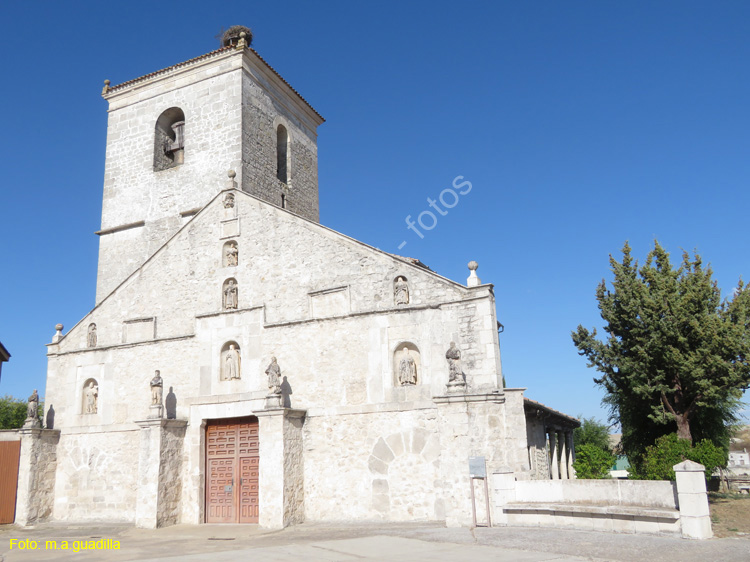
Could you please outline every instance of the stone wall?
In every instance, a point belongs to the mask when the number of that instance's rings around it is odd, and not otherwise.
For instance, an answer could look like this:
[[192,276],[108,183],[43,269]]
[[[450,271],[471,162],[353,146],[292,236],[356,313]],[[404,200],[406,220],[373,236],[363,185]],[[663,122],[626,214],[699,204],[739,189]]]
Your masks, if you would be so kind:
[[136,429],[111,427],[105,432],[100,429],[92,431],[68,432],[62,429],[58,447],[55,492],[54,518],[58,520],[79,521],[134,522],[138,468],[139,433]]
[[353,415],[332,415],[308,416],[304,426],[305,516],[307,521],[385,520],[394,521],[420,521],[443,520],[441,489],[437,485],[440,451],[436,414],[434,407],[407,411],[376,412]]
[[[319,217],[317,162],[317,133],[296,114],[284,95],[275,90],[258,71],[249,68],[243,77],[242,189],[276,206],[281,206],[281,194],[285,195],[287,209],[296,214],[317,222]],[[288,180],[286,184],[277,179],[277,128],[280,124],[286,127],[289,136],[288,169]]]
[[[463,365],[470,389],[498,389],[500,380],[494,299],[488,286],[468,289],[236,191],[241,231],[238,241],[240,266],[229,268],[222,265],[221,217],[224,210],[219,199],[202,212],[150,261],[50,349],[46,402],[55,406],[58,427],[125,423],[144,418],[148,412],[148,381],[159,368],[165,381],[165,395],[174,387],[178,417],[187,417],[183,399],[194,396],[266,391],[265,369],[274,354],[293,388],[292,403],[299,408],[409,400],[412,395],[428,388],[426,396],[443,394],[447,375],[445,352],[450,341],[455,340],[465,357]],[[348,288],[350,310],[346,316],[328,319],[311,318],[308,293],[345,284]],[[405,341],[418,347],[421,357],[417,388],[398,388],[393,374],[394,354]],[[221,349],[229,340],[239,343],[241,354],[241,378],[235,381],[219,381]],[[123,325],[131,319],[155,318],[155,338],[149,342],[122,343]],[[80,414],[82,384],[91,377],[99,383],[99,411],[94,415]],[[239,284],[239,308],[235,311],[222,311],[221,287],[230,274]],[[411,303],[399,308],[393,302],[393,279],[401,273],[409,279]],[[87,326],[94,321],[98,327],[97,348],[86,348]]]

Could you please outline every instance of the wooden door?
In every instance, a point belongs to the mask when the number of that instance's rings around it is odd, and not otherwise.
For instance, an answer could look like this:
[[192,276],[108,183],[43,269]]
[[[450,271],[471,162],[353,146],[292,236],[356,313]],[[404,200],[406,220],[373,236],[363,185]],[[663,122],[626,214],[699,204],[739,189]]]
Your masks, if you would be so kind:
[[206,523],[257,523],[259,514],[258,492],[259,458],[258,422],[256,417],[209,421],[206,431]]
[[19,466],[20,452],[20,441],[0,441],[0,524],[9,524],[14,523]]

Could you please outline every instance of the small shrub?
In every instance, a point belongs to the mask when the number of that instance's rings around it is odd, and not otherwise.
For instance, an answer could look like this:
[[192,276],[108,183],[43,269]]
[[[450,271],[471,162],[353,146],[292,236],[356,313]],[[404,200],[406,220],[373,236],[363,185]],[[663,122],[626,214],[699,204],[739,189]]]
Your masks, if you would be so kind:
[[617,458],[608,451],[591,444],[582,444],[576,450],[576,458],[573,464],[578,479],[603,479],[611,477],[609,473]]
[[676,480],[673,466],[686,460],[690,460],[702,464],[705,468],[706,478],[710,476],[716,468],[726,464],[726,453],[708,440],[703,440],[692,446],[689,440],[678,438],[676,434],[669,434],[658,438],[654,444],[647,447],[632,477],[647,480]]

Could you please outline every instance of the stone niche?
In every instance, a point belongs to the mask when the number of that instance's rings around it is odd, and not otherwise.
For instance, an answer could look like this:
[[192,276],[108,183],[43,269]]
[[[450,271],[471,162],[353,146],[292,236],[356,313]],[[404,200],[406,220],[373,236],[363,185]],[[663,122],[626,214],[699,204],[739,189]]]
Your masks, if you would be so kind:
[[239,257],[238,243],[234,239],[226,242],[223,246],[222,251],[222,265],[225,267],[234,267],[238,265]]
[[241,367],[242,357],[239,344],[235,341],[227,341],[222,347],[220,357],[219,380],[224,381],[241,380]]
[[421,384],[423,375],[422,373],[421,354],[417,346],[411,342],[400,342],[393,351],[392,362],[392,368],[393,378],[392,383],[394,387],[402,387],[415,386]]
[[99,386],[97,380],[93,378],[89,378],[84,381],[81,393],[81,408],[80,413],[83,415],[99,414]]

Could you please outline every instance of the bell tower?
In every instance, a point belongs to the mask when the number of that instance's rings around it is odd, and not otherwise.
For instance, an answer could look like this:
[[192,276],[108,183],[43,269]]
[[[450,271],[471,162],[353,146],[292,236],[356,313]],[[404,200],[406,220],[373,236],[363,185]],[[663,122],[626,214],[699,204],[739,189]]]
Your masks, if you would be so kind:
[[251,47],[252,32],[244,26],[234,26],[225,33],[219,49],[175,65],[114,86],[106,80],[102,95],[109,103],[103,201],[96,296],[97,304],[139,267],[224,187],[228,170],[236,170],[238,186],[249,194],[313,221],[319,221],[317,166],[317,128],[324,120],[301,95]]

